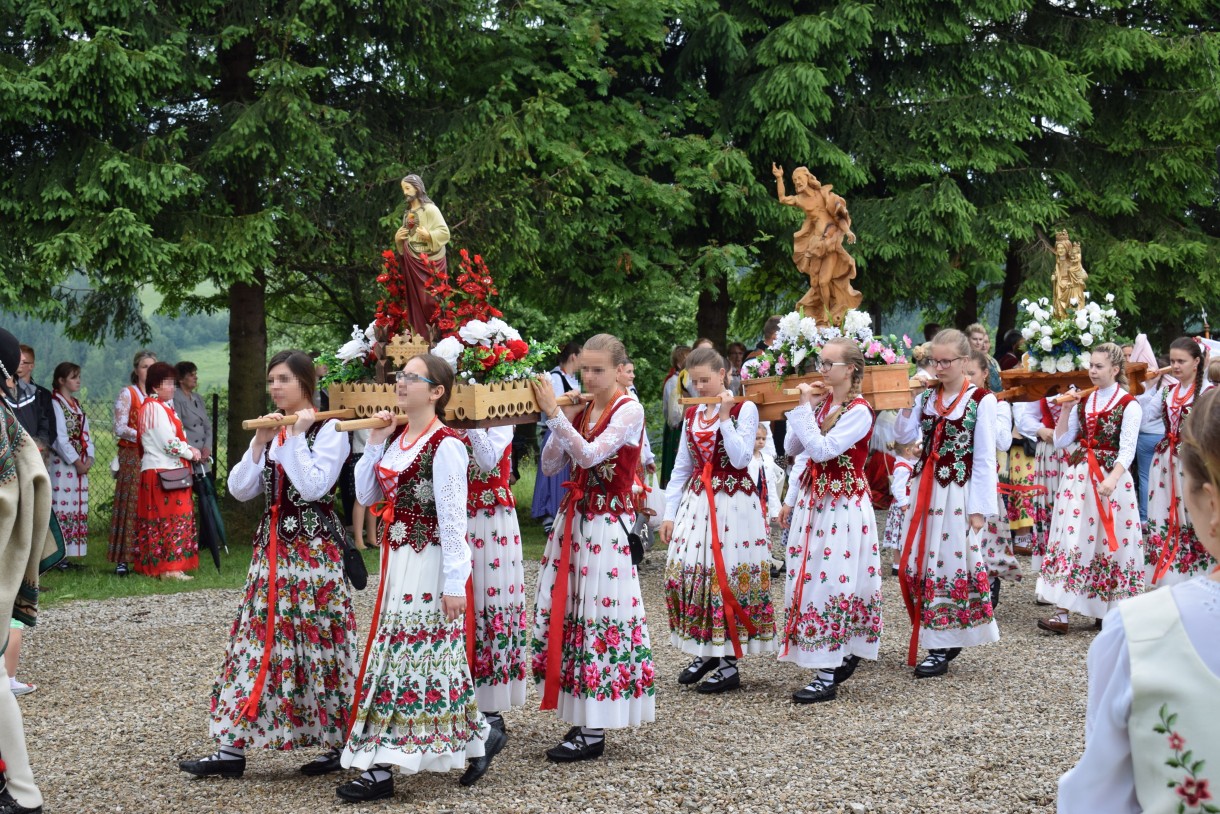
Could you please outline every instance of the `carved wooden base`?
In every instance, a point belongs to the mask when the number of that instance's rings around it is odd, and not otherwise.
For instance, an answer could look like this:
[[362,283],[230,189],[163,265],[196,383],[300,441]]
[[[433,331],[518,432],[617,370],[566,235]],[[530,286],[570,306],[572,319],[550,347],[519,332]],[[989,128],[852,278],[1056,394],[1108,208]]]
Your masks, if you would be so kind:
[[[535,422],[540,419],[540,409],[534,396],[529,380],[475,385],[457,384],[445,410],[445,425],[465,429],[511,425]],[[397,399],[393,384],[356,383],[331,385],[328,389],[331,409],[353,409],[358,418],[369,417],[381,410],[396,411]]]
[[[909,383],[909,366],[903,362],[899,364],[866,366],[862,389],[863,396],[875,410],[887,410],[902,409],[913,406],[913,396]],[[782,420],[785,413],[797,406],[800,396],[783,394],[784,389],[791,389],[802,383],[811,383],[823,380],[822,375],[816,373],[797,376],[755,378],[743,381],[745,394],[758,405],[760,419],[765,421]]]
[[[1045,397],[1063,394],[1073,386],[1082,390],[1093,386],[1087,371],[1072,371],[1064,373],[1044,373],[1017,368],[1000,372],[1005,391],[1016,391],[1007,400],[1011,402],[1026,402],[1037,401]],[[1138,363],[1127,366],[1128,388],[1131,395],[1141,395],[1144,391],[1144,383],[1148,369],[1145,363]]]

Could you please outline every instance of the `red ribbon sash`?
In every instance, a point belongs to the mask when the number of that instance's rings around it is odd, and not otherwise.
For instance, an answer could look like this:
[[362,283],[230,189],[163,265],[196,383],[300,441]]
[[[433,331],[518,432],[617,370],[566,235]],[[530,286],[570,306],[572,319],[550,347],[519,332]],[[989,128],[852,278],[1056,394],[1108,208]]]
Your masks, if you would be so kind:
[[721,541],[719,535],[714,493],[711,481],[712,464],[709,456],[702,469],[699,479],[703,484],[709,507],[709,522],[711,533],[711,546],[718,587],[720,591],[725,618],[727,635],[732,642],[735,657],[742,658],[742,652],[737,631],[737,620],[741,622],[751,636],[757,636],[757,629],[745,612],[728,582]]
[[[269,564],[268,577],[267,614],[263,640],[263,650],[256,679],[250,695],[240,709],[238,717],[239,722],[243,717],[248,721],[254,721],[257,717],[257,712],[269,670],[269,662],[275,634],[277,600],[278,602],[277,580],[279,499],[272,502],[270,513],[270,529],[267,550]],[[277,464],[279,478],[283,478],[283,473]]]
[[[900,569],[900,585],[903,599],[912,627],[908,650],[908,666],[915,666],[922,616],[920,597],[915,596],[915,588],[917,584],[922,595],[927,548],[927,535],[926,524],[935,477],[935,469],[939,458],[938,449],[942,437],[945,422],[943,418],[937,420],[927,458],[921,473],[916,502],[912,508],[914,513],[903,548]],[[914,576],[908,574],[913,548],[916,556]]]
[[562,485],[568,490],[561,508],[564,512],[564,522],[560,555],[555,581],[551,591],[551,601],[546,654],[546,671],[543,695],[539,710],[556,710],[562,665],[562,648],[565,635],[565,622],[568,593],[568,575],[571,561],[570,554],[573,546],[571,534],[574,517],[578,510],[578,503],[584,496],[584,487],[587,480],[587,471],[581,468],[573,481],[566,482]]
[[[812,522],[806,525],[802,549],[801,565],[798,572],[793,594],[793,598],[785,624],[783,656],[789,654],[792,639],[796,636],[798,622],[803,604],[803,587],[806,580],[809,545],[812,527]],[[806,468],[800,479],[800,488],[807,488],[817,477],[817,462],[809,460]]]
[[1181,499],[1177,492],[1176,461],[1176,450],[1178,443],[1178,433],[1172,430],[1167,437],[1167,462],[1170,486],[1170,498],[1167,535],[1161,555],[1155,567],[1152,584],[1156,585],[1168,571],[1175,561],[1181,544],[1181,530],[1178,515],[1178,504]]
[[[390,548],[387,522],[383,526],[381,549],[380,583],[366,643],[356,684],[356,696],[350,717],[347,736],[349,738],[357,720],[358,711],[363,700],[361,693],[369,657],[378,631],[381,611],[388,584],[387,571]],[[378,504],[384,513],[388,504],[388,512],[391,517],[393,508],[388,500]]]

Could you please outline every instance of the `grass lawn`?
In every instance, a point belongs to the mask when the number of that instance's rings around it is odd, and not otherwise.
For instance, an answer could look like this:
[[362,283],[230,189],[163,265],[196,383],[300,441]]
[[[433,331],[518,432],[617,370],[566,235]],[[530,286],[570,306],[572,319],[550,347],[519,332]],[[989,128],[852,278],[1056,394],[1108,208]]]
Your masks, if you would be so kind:
[[[240,588],[244,583],[251,557],[250,532],[243,532],[239,539],[235,529],[230,531],[229,554],[222,553],[220,571],[212,563],[210,552],[200,552],[200,568],[191,574],[194,578],[191,582],[164,581],[133,574],[123,577],[114,574],[114,566],[106,560],[108,533],[104,530],[96,530],[90,535],[89,554],[83,561],[84,568],[61,571],[54,569],[42,577],[42,584],[46,590],[40,595],[40,604],[48,607],[75,600],[176,593],[213,588]],[[518,511],[526,569],[530,568],[540,559],[545,543],[545,536],[541,524],[529,517],[535,477],[535,466],[532,459],[521,462],[521,479],[512,487],[518,502]],[[379,571],[379,552],[374,549],[363,552],[370,575]]]

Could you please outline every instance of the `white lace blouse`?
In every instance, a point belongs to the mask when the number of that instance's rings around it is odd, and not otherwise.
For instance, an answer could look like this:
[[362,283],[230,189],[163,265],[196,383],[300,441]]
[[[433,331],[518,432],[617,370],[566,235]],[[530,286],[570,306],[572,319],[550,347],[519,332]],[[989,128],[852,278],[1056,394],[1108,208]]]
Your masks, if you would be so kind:
[[[1085,750],[1078,764],[1063,775],[1059,781],[1058,812],[1062,814],[1138,814],[1141,810],[1136,799],[1128,723],[1133,698],[1128,647],[1121,613],[1115,608],[1105,616],[1102,630],[1090,647],[1088,657],[1088,701],[1085,732]],[[1201,576],[1163,590],[1171,590],[1181,615],[1184,629],[1199,656],[1213,674],[1220,675],[1220,584],[1206,576]],[[1215,699],[1201,699],[1200,713],[1212,714]]]
[[[970,481],[967,485],[966,507],[968,514],[997,515],[998,474],[996,464],[997,402],[993,394],[986,394],[979,400],[974,430],[973,463]],[[895,428],[895,441],[900,444],[910,444],[922,436],[921,420],[924,416],[935,418],[937,414],[934,403],[936,389],[930,389],[918,396],[915,407],[900,411]],[[971,398],[968,393],[946,418],[950,420],[958,420],[964,415]],[[931,444],[931,438],[923,439],[925,445]]]
[[[787,413],[788,429],[784,442],[786,454],[793,456],[792,481],[794,487],[798,484],[809,460],[821,463],[837,458],[861,441],[871,430],[873,421],[871,411],[860,405],[849,407],[826,433],[822,433],[811,403],[798,406]],[[790,488],[786,496],[785,503],[790,506],[795,506],[800,488]],[[841,405],[829,413],[827,417],[833,416],[836,410],[842,409]]]
[[[1133,400],[1126,407],[1123,414],[1120,436],[1120,444],[1116,462],[1129,469],[1136,452],[1142,417],[1142,409],[1137,401]],[[1062,435],[1056,432],[1055,445],[1057,449],[1065,449],[1080,439],[1081,432],[1079,407],[1074,404],[1064,408],[1069,409],[1068,424]],[[1114,399],[1117,404],[1116,394],[1120,384],[1115,383],[1102,390],[1098,390],[1084,399],[1086,414],[1102,409]]]
[[[721,420],[714,424],[732,466],[744,469],[750,465],[758,426],[758,408],[751,402],[743,402],[735,426],[731,420]],[[695,471],[694,458],[689,446],[686,420],[682,424],[681,437],[671,475],[666,490],[665,520],[672,521],[676,516],[683,493],[691,477],[700,474]],[[718,414],[721,408],[717,403],[697,407],[695,415],[696,427],[701,429],[700,418]]]
[[559,472],[566,461],[583,469],[591,468],[615,454],[622,446],[637,446],[644,423],[644,412],[639,404],[624,396],[620,400],[627,400],[611,417],[601,434],[591,441],[587,441],[560,410],[555,417],[546,421],[551,433],[542,452],[541,467],[544,475],[553,475]]
[[[281,443],[277,437],[270,445],[269,460],[279,464],[304,501],[318,501],[331,492],[339,477],[350,450],[348,435],[337,431],[337,421],[326,421],[318,431],[311,449],[304,434],[289,436]],[[264,447],[253,440],[239,463],[230,471],[227,482],[230,494],[240,501],[248,501],[262,494],[263,489]]]
[[[438,534],[443,554],[444,596],[465,596],[465,586],[472,569],[471,560],[472,554],[467,542],[467,476],[469,457],[465,444],[459,438],[444,438],[437,447],[433,464],[432,486],[438,520]],[[392,498],[384,493],[376,472],[377,465],[398,472],[406,470],[415,460],[426,441],[438,429],[434,429],[404,451],[396,439],[390,443],[367,444],[363,455],[355,465],[356,498],[361,504],[371,506],[384,498]]]
[[496,469],[513,440],[513,425],[492,427],[487,429],[471,429],[464,432],[471,445],[471,450],[477,468],[484,474],[488,474]]
[[116,400],[114,408],[114,435],[123,440],[135,443],[137,439],[137,430],[129,426],[130,413],[133,408],[132,403],[131,391],[133,386],[127,386],[121,390]]

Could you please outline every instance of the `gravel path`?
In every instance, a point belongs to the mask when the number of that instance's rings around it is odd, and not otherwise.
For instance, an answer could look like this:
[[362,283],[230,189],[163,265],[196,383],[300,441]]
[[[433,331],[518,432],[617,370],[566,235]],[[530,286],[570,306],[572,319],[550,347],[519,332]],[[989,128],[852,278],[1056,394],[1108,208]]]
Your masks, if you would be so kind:
[[[743,659],[743,689],[711,698],[678,687],[674,679],[688,659],[668,644],[658,552],[642,570],[658,675],[657,722],[634,731],[613,731],[603,759],[565,768],[547,763],[542,754],[567,728],[550,713],[539,713],[535,692],[528,707],[505,714],[511,740],[486,777],[472,790],[457,785],[458,774],[398,777],[394,800],[365,807],[340,805],[333,791],[341,776],[308,779],[295,771],[311,754],[251,752],[243,780],[193,779],[177,771],[176,761],[212,751],[207,735],[207,700],[239,598],[237,591],[208,591],[120,600],[77,602],[49,610],[27,636],[19,676],[40,686],[38,693],[21,699],[36,776],[47,799],[47,814],[109,812],[309,813],[322,811],[535,812],[718,812],[1053,812],[1057,777],[1076,761],[1083,746],[1087,649],[1094,632],[1084,623],[1069,636],[1054,638],[1035,629],[1035,620],[1047,610],[1034,605],[1031,579],[1005,586],[999,611],[1001,642],[965,651],[944,678],[915,681],[903,661],[909,629],[895,579],[884,579],[886,630],[878,663],[864,663],[832,703],[801,707],[790,702],[790,692],[807,682],[809,673],[766,656]],[[357,598],[361,642],[370,616],[375,584]]]

